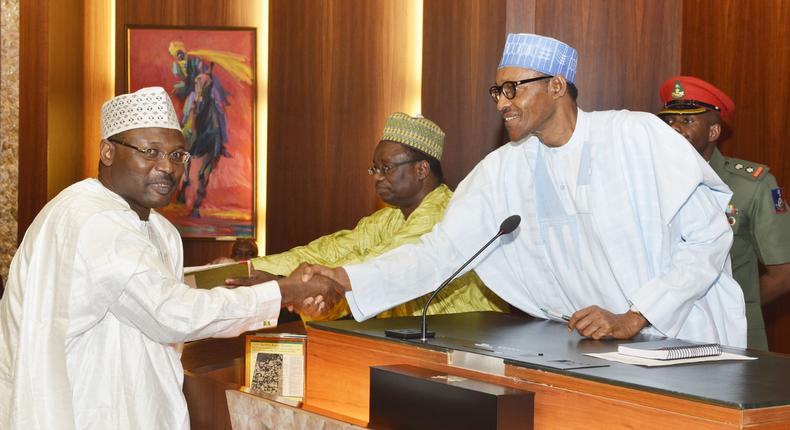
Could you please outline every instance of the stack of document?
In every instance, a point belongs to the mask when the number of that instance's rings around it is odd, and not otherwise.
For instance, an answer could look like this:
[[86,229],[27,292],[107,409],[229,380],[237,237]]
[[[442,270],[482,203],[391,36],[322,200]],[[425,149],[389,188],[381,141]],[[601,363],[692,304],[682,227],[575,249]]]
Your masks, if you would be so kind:
[[588,353],[584,355],[622,363],[639,365],[651,367],[725,360],[753,360],[757,358],[722,351],[721,345],[716,344],[692,342],[674,339],[666,339],[664,340],[623,344],[619,345],[617,351],[602,353]]
[[666,360],[684,359],[700,357],[717,356],[722,354],[721,345],[714,343],[698,343],[675,339],[668,339],[659,341],[631,343],[619,345],[617,350],[620,354],[651,359]]

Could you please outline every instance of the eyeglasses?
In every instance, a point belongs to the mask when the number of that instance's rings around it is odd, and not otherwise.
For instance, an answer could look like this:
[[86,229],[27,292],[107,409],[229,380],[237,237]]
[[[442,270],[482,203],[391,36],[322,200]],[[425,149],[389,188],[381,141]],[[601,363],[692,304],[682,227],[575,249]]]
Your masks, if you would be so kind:
[[543,76],[532,78],[516,81],[506,81],[500,86],[494,85],[489,88],[489,92],[495,103],[499,103],[500,95],[504,94],[507,99],[512,100],[516,94],[516,88],[521,85],[541,80],[548,79],[554,77],[549,75],[550,76]]
[[155,148],[143,148],[115,139],[106,139],[110,142],[131,148],[141,153],[146,160],[151,161],[157,161],[167,158],[172,162],[179,164],[185,164],[190,157],[190,153],[183,150],[178,150],[168,153],[162,151]]
[[368,168],[367,171],[369,175],[373,176],[377,174],[386,175],[398,167],[407,164],[417,162],[422,160],[414,159],[416,160],[409,160],[388,164],[382,167],[373,166]]

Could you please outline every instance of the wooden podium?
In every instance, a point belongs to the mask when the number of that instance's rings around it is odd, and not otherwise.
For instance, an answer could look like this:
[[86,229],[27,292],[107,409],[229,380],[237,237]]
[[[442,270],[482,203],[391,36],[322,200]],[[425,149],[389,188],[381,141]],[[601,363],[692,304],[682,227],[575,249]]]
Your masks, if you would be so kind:
[[[492,312],[429,316],[429,326],[438,336],[425,343],[385,338],[384,328],[418,328],[418,318],[378,319],[360,323],[348,320],[310,323],[308,329],[305,409],[357,424],[366,425],[369,419],[369,378],[371,366],[405,364],[534,392],[534,429],[655,429],[678,428],[703,429],[790,429],[790,356],[734,349],[728,351],[759,357],[750,361],[724,361],[652,368],[610,362],[582,355],[587,352],[612,352],[620,341],[593,341],[568,332],[564,324]],[[605,366],[575,369],[551,367],[558,361]]]

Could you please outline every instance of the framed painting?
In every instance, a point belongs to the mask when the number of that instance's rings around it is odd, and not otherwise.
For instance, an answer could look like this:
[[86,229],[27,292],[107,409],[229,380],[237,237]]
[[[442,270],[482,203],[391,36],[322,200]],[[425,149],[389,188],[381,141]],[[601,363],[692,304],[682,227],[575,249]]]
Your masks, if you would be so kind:
[[255,236],[255,90],[255,28],[216,28],[128,26],[127,31],[127,90],[131,92],[145,87],[160,86],[168,91],[177,112],[191,157],[185,166],[183,178],[170,204],[157,210],[176,226],[184,238],[251,238]]

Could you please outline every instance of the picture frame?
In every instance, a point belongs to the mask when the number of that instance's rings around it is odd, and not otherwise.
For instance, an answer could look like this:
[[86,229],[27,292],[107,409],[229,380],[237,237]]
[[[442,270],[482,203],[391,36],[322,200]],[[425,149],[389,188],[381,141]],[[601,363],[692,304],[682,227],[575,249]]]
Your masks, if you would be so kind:
[[183,238],[229,240],[235,238],[254,238],[256,222],[256,70],[256,28],[242,27],[153,26],[135,25],[126,27],[126,65],[127,91],[132,92],[144,87],[161,86],[169,93],[184,133],[187,149],[192,156],[184,168],[184,175],[170,205],[156,210],[175,225]]
[[256,394],[260,393],[300,401],[304,398],[305,379],[306,335],[283,333],[260,333],[245,336],[245,385]]

